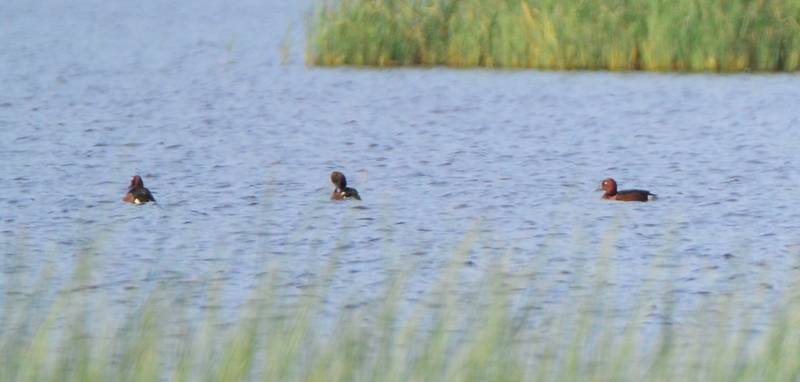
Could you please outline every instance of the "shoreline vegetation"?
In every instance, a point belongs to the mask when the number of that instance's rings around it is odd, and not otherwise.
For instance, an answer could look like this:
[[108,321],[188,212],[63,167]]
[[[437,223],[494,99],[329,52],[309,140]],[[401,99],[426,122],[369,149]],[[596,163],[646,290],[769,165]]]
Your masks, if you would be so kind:
[[793,0],[683,0],[667,1],[633,0],[318,0],[308,28],[307,64],[332,67],[340,65],[385,67],[404,66],[434,66],[545,69],[543,70],[680,71],[742,72],[747,71],[795,71],[800,69],[800,2]]
[[[513,266],[505,256],[481,255],[484,266],[479,275],[464,263],[475,255],[475,241],[467,240],[455,248],[437,281],[409,307],[403,293],[415,269],[392,269],[390,257],[378,297],[369,304],[331,306],[331,298],[341,293],[332,287],[341,253],[322,260],[309,286],[284,293],[279,268],[267,267],[263,277],[255,281],[250,298],[232,311],[221,309],[220,299],[226,290],[224,272],[214,272],[201,286],[161,281],[156,285],[131,285],[129,302],[106,297],[94,278],[100,258],[94,254],[77,256],[72,277],[59,286],[52,285],[52,270],[28,278],[13,274],[6,280],[0,323],[0,380],[7,381],[164,381],[444,381],[792,381],[800,379],[800,282],[797,266],[779,292],[757,287],[759,280],[728,282],[690,302],[689,314],[680,314],[673,284],[654,281],[674,279],[680,255],[654,255],[647,279],[650,285],[632,298],[627,287],[616,283],[613,237],[589,262],[575,259],[566,283],[547,269],[546,256],[535,256],[524,267]],[[621,309],[620,300],[633,299],[629,307]],[[559,306],[550,304],[554,298],[566,301]]]

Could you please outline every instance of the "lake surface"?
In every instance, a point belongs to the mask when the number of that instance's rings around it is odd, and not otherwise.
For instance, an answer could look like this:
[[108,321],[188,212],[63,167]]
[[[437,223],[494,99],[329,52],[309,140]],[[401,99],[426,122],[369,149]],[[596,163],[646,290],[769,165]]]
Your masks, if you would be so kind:
[[[224,281],[223,307],[239,307],[273,265],[288,293],[301,293],[332,258],[338,265],[331,284],[336,298],[361,304],[377,297],[387,275],[404,268],[414,269],[404,299],[412,306],[435,284],[457,247],[467,241],[471,249],[463,263],[465,278],[477,277],[503,257],[514,277],[547,279],[549,303],[562,305],[579,269],[610,253],[614,261],[608,282],[620,289],[620,305],[631,304],[642,290],[668,285],[682,309],[691,313],[705,296],[750,289],[768,294],[783,291],[798,260],[800,210],[795,206],[800,185],[800,76],[783,74],[744,74],[738,75],[504,71],[493,70],[308,68],[304,64],[303,24],[310,2],[250,1],[36,2],[9,0],[0,4],[0,183],[0,249],[3,260],[0,287],[9,293],[29,289],[43,270],[53,267],[57,285],[67,279],[79,255],[88,253],[94,264],[93,291],[124,305],[131,285],[148,291],[167,284],[198,291],[194,303],[200,307],[209,277]],[[618,203],[601,200],[596,188],[605,177],[614,177],[622,188],[643,188],[660,195],[654,203]],[[159,203],[134,207],[121,201],[133,174],[140,174]],[[364,201],[331,202],[329,173],[342,170]],[[659,263],[669,270],[652,276]]]

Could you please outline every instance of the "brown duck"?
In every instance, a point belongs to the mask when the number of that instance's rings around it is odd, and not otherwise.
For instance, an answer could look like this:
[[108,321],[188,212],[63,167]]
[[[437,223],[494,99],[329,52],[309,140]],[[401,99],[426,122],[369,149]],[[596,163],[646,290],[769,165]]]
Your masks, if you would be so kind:
[[630,189],[632,190],[617,190],[617,184],[613,178],[605,178],[597,190],[604,190],[605,192],[601,199],[617,200],[620,201],[636,201],[645,202],[656,199],[656,195],[646,190]]
[[132,179],[129,188],[128,193],[124,196],[123,201],[128,203],[139,204],[149,202],[155,202],[156,200],[148,189],[144,187],[142,179],[139,175],[135,175]]
[[336,187],[331,196],[331,200],[343,200],[348,198],[352,198],[357,200],[361,200],[357,190],[353,188],[347,187],[346,176],[342,173],[337,171],[331,172],[331,181]]

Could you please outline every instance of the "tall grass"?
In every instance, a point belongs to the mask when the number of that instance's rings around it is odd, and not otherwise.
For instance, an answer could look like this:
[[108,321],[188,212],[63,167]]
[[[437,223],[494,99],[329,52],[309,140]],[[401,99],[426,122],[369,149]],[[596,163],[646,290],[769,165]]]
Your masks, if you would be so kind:
[[[51,276],[46,271],[31,290],[16,294],[18,287],[8,286],[0,323],[0,381],[59,381],[242,381],[585,381],[594,380],[645,381],[793,381],[800,377],[800,275],[784,290],[764,325],[753,325],[762,319],[745,302],[768,297],[748,288],[703,297],[691,314],[674,314],[673,285],[651,285],[653,292],[640,294],[632,309],[618,309],[618,297],[627,292],[614,285],[613,239],[593,264],[577,262],[562,304],[547,304],[556,286],[537,260],[528,267],[510,267],[505,257],[495,258],[477,278],[468,275],[471,268],[463,264],[475,247],[468,239],[455,249],[439,280],[417,304],[403,300],[404,290],[416,270],[404,267],[387,273],[380,299],[357,307],[340,306],[330,319],[330,282],[338,270],[336,257],[320,268],[316,282],[296,297],[286,297],[275,277],[277,267],[268,269],[246,304],[235,312],[219,311],[224,280],[211,278],[201,317],[187,305],[180,287],[162,285],[141,297],[141,303],[125,304],[123,308],[96,297],[90,261],[80,261],[72,277],[51,300],[42,290]],[[648,271],[654,274],[667,270],[675,258],[666,253]]]
[[768,71],[794,71],[800,67],[800,2],[792,0],[421,0],[319,0],[308,30],[308,62],[314,65],[403,66],[408,65],[470,67],[609,70],[690,71],[740,72],[745,70]]

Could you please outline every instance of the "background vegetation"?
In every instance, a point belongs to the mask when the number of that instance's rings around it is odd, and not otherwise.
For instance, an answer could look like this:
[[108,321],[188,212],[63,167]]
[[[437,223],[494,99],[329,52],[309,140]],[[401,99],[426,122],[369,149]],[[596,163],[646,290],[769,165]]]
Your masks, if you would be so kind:
[[795,71],[800,65],[800,2],[792,0],[430,0],[320,0],[309,28],[307,61],[314,65],[401,66],[405,65],[556,69],[742,72],[746,70],[769,71]]

